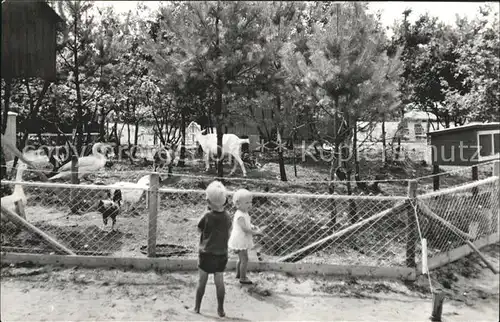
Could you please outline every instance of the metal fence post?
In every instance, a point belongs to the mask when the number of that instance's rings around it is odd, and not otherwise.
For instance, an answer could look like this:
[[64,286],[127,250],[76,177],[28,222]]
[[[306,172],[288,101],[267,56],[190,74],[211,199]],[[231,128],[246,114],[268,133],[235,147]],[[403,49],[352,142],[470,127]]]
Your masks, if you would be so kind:
[[414,205],[416,204],[417,186],[417,180],[410,180],[409,183],[407,196],[408,194],[407,219],[407,234],[406,257],[406,263],[407,267],[416,267],[416,263],[415,259],[416,255],[416,245],[418,237],[417,230],[416,220],[414,212],[415,212]]
[[148,193],[149,194],[148,201],[149,216],[148,223],[148,248],[147,252],[149,257],[156,257],[157,226],[158,202],[159,177],[159,173],[155,173],[150,175],[150,185]]

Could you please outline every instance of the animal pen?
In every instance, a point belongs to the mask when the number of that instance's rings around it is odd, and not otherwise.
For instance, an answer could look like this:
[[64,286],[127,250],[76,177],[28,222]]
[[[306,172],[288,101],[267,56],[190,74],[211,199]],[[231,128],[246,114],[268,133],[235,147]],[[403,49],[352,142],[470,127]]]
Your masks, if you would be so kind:
[[[252,255],[249,269],[254,271],[271,270],[286,272],[381,277],[413,280],[420,274],[469,254],[473,247],[479,248],[499,241],[498,221],[499,213],[500,161],[494,164],[493,176],[469,183],[432,192],[417,194],[418,181],[408,180],[406,195],[398,196],[274,193],[254,192],[253,208],[251,212],[252,222],[258,226],[267,226],[262,236],[255,238],[259,256]],[[146,194],[133,211],[126,203],[118,217],[115,231],[103,226],[101,214],[96,211],[98,200],[107,198],[107,192],[112,186],[100,185],[66,184],[15,180],[1,183],[21,186],[27,197],[27,206],[16,213],[2,205],[2,232],[1,263],[33,262],[39,264],[77,265],[84,267],[117,267],[143,269],[197,270],[197,221],[206,209],[204,190],[190,189],[159,188],[157,174],[153,172],[150,187],[146,189],[135,189],[135,193]],[[235,268],[235,257],[231,254],[228,269]],[[234,209],[229,205],[229,213],[234,214]]]

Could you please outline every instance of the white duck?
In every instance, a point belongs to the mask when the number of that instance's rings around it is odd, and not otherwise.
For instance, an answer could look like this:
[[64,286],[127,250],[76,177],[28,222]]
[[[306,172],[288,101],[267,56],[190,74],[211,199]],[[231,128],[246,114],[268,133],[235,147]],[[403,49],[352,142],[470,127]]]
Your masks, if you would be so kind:
[[[33,151],[29,151],[22,153],[22,154],[24,158],[30,160],[31,163],[37,166],[40,166],[44,164],[48,164],[49,162],[49,158],[45,155],[41,154],[40,151],[36,150],[31,150]],[[9,173],[13,170],[14,160],[9,160],[11,161],[6,162],[6,172]]]
[[[19,184],[15,184],[12,195],[5,196],[1,198],[1,205],[16,213],[17,213],[16,208],[16,203],[19,199],[24,207],[27,203],[27,198],[24,192],[23,186]],[[16,174],[15,181],[20,183],[23,179],[23,172],[27,169],[27,165],[23,162],[19,162]]]
[[145,175],[139,179],[137,183],[129,182],[117,182],[111,185],[110,193],[110,197],[115,201],[121,206],[122,201],[130,205],[128,209],[135,209],[138,203],[142,200],[145,193],[145,189],[148,189],[150,182],[150,175]]
[[7,138],[2,134],[1,135],[2,149],[4,146],[22,161],[27,164],[31,166],[32,168],[36,168],[34,164],[29,160],[26,157],[22,152],[18,150],[16,146]]
[[[137,183],[140,186],[147,188],[149,188],[150,184],[151,175],[149,174],[140,178]],[[146,207],[148,204],[148,195],[145,191],[141,196],[139,200],[139,201],[141,200],[144,195],[145,197]],[[160,175],[159,177],[159,181],[160,185],[162,183],[162,179]]]
[[[92,155],[86,156],[78,159],[78,172],[79,178],[86,176],[91,173],[98,171],[104,168],[107,161],[106,157],[99,148],[103,147],[108,148],[109,146],[103,143],[95,143],[92,148]],[[48,179],[48,180],[52,181],[56,179],[65,178],[71,178],[71,163],[67,163],[61,167],[58,174]]]

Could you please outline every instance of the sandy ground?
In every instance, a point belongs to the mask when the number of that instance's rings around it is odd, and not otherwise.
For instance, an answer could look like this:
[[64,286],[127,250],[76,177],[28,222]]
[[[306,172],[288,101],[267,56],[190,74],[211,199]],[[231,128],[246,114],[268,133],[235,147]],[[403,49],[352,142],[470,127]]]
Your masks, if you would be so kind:
[[[75,268],[43,267],[7,266],[2,268],[1,321],[64,321],[103,320],[140,321],[166,320],[175,321],[196,321],[217,320],[216,309],[215,287],[210,279],[202,306],[202,315],[192,313],[197,277],[195,272],[140,272],[113,270],[95,270]],[[325,321],[340,320],[363,321],[428,321],[432,310],[432,298],[428,290],[428,279],[422,276],[417,282],[409,284],[398,281],[358,280],[351,278],[333,278],[314,276],[294,276],[270,272],[249,274],[257,285],[243,286],[236,281],[233,272],[226,272],[226,320],[243,321]],[[473,255],[433,272],[431,276],[434,287],[444,287],[447,294],[443,309],[443,321],[499,321],[498,276],[487,270]],[[498,268],[498,244],[484,251]]]

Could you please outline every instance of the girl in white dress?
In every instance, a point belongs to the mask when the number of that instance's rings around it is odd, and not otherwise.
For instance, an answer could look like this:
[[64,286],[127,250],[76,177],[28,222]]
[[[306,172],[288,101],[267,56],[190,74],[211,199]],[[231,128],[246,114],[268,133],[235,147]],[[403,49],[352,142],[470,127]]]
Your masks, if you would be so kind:
[[240,279],[240,284],[252,284],[252,281],[249,280],[246,275],[248,262],[248,250],[254,248],[253,235],[262,233],[262,231],[251,224],[251,220],[248,212],[252,204],[252,194],[247,189],[240,189],[233,194],[233,202],[237,210],[234,215],[232,226],[232,229],[228,243],[229,248],[233,249],[238,255],[238,260],[236,268],[236,278]]

